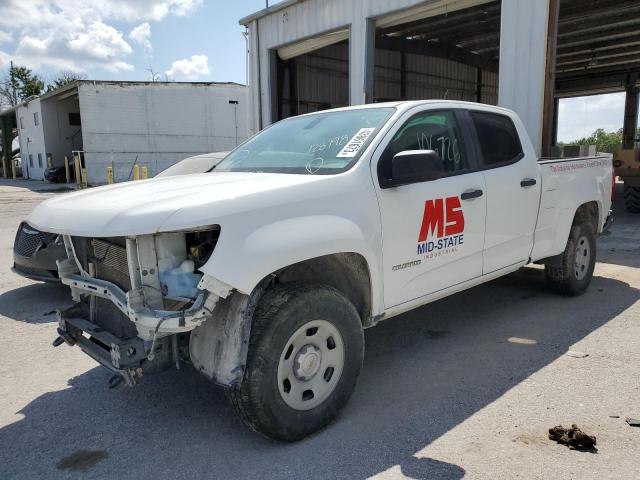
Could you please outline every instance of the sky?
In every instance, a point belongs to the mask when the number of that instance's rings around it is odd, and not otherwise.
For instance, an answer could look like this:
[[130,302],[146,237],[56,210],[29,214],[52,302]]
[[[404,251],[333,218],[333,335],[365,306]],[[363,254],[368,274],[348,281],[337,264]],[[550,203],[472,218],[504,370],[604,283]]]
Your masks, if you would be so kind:
[[[151,80],[151,69],[160,80],[185,81],[228,81],[246,83],[246,45],[238,19],[265,7],[266,0],[0,0],[0,71],[7,69],[9,61],[30,67],[47,81],[52,81],[62,71],[76,71],[94,80]],[[560,101],[558,140],[567,142],[588,136],[599,127],[612,132],[623,126],[624,93],[591,97],[564,99]]]
[[61,70],[81,72],[89,79],[110,80],[150,80],[150,68],[163,80],[186,81],[231,81],[245,83],[246,45],[238,19],[265,7],[266,0],[0,0],[0,69],[6,69],[11,59],[16,64],[28,66],[47,80],[53,80]]
[[561,99],[559,105],[558,128],[558,141],[566,143],[591,135],[597,128],[601,128],[608,132],[614,132],[621,128],[623,124],[625,97],[625,93],[614,93],[602,95]]

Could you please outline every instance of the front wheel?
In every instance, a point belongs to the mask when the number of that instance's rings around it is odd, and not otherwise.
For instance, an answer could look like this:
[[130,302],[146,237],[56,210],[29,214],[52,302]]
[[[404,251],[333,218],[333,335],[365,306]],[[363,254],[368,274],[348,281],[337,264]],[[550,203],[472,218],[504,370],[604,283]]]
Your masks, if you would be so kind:
[[239,387],[227,389],[227,396],[241,418],[249,427],[270,438],[285,441],[295,441],[317,431],[332,421],[350,398],[362,365],[364,349],[363,333],[360,318],[354,306],[339,291],[327,286],[289,283],[276,286],[264,295],[254,314],[245,374]]
[[596,259],[596,238],[592,227],[588,222],[572,225],[565,251],[561,255],[560,265],[545,265],[546,279],[554,290],[566,295],[577,296],[585,292],[592,278]]

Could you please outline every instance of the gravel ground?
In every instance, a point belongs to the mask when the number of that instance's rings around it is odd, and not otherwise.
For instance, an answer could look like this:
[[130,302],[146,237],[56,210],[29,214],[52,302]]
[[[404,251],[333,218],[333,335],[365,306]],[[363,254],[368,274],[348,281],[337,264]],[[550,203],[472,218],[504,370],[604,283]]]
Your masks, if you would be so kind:
[[[52,348],[56,325],[51,310],[70,303],[66,288],[29,281],[11,273],[12,244],[17,225],[37,203],[52,195],[36,182],[0,182],[0,407],[0,478],[367,478],[510,479],[519,478],[640,479],[640,429],[626,425],[626,416],[640,416],[640,216],[627,215],[619,204],[611,235],[600,238],[595,278],[587,294],[578,298],[563,298],[547,292],[541,268],[525,268],[515,274],[423,307],[367,331],[364,369],[355,394],[339,419],[324,431],[295,445],[268,441],[245,429],[226,404],[222,390],[187,368],[148,378],[136,388],[107,389],[108,373],[74,347]],[[574,423],[597,438],[598,453],[575,452],[547,440],[547,428]],[[570,350],[589,355],[568,356]]]

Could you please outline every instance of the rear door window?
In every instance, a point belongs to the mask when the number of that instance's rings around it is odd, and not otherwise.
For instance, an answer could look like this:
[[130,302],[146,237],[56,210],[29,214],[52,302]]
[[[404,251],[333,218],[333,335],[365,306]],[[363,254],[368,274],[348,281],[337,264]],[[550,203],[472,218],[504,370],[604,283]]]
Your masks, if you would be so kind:
[[476,111],[469,112],[477,134],[484,165],[487,167],[494,167],[516,162],[524,156],[518,133],[511,119],[507,116],[493,113]]

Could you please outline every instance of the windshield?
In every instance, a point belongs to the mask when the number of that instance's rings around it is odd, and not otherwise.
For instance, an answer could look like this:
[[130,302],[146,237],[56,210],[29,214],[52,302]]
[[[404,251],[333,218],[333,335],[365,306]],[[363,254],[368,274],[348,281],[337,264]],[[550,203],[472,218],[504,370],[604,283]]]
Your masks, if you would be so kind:
[[393,113],[394,108],[382,107],[329,112],[291,118],[274,124],[246,142],[228,156],[215,167],[215,171],[232,172],[255,172],[309,174],[333,174],[345,171],[353,165],[380,128]]

